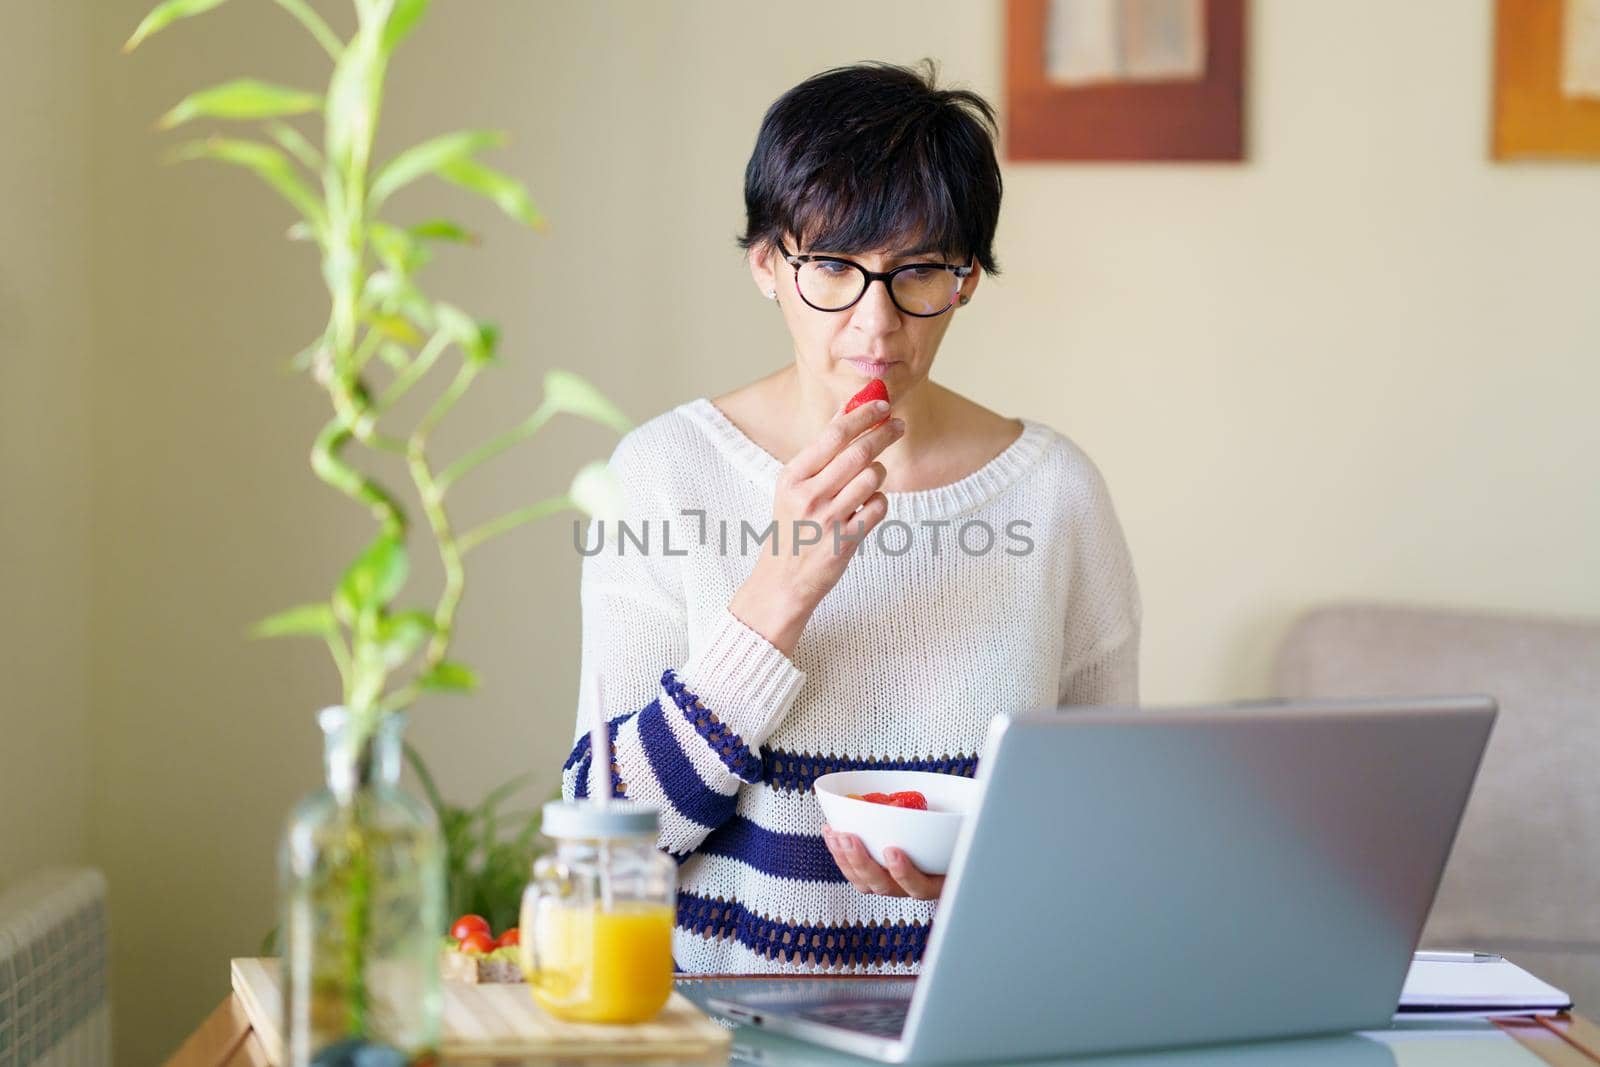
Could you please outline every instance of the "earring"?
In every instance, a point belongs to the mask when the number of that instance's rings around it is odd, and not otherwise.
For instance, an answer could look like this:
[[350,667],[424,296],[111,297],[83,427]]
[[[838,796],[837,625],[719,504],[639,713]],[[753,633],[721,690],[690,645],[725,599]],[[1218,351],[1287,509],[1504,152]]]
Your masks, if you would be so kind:
[[959,305],[965,307],[970,301],[970,297],[965,294],[961,294],[958,299]]
[[769,288],[765,294],[766,298],[770,300],[776,300],[777,294],[775,288]]

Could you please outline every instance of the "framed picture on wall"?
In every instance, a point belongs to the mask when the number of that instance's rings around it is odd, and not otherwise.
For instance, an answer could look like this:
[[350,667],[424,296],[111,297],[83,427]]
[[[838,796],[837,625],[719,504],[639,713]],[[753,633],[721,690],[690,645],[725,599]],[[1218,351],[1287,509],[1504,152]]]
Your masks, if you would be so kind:
[[1495,36],[1494,120],[1490,154],[1497,160],[1540,159],[1600,159],[1600,0],[1497,0]]
[[1006,155],[1013,160],[1185,161],[1189,160],[1236,161],[1244,159],[1245,0],[1008,0],[1006,36]]

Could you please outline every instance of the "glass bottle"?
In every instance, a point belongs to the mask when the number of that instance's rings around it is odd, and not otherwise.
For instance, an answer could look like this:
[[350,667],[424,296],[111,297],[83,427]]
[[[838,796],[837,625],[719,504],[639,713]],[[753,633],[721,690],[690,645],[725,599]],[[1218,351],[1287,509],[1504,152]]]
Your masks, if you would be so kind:
[[605,803],[552,801],[543,808],[542,831],[556,842],[555,852],[537,859],[522,904],[520,927],[524,972],[535,1000],[554,1016],[575,1021],[617,1023],[641,1022],[658,1014],[672,993],[673,960],[671,943],[676,901],[676,862],[655,847],[660,822],[655,808],[623,800]]
[[389,713],[368,724],[341,707],[331,707],[317,717],[325,736],[325,786],[305,798],[292,813],[280,850],[283,963],[283,1033],[288,1067],[352,1064],[392,1067],[429,1061],[438,1049],[442,1003],[438,954],[446,918],[442,843],[433,810],[400,790],[402,715]]

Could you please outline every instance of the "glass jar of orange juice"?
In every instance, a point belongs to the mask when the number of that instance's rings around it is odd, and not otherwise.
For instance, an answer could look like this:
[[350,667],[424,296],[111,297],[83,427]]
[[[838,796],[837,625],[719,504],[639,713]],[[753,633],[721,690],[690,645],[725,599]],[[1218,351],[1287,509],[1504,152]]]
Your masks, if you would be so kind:
[[542,831],[556,842],[556,851],[537,860],[523,897],[520,922],[523,969],[535,1000],[553,1015],[567,1020],[613,1023],[639,1022],[657,1015],[671,995],[673,968],[671,942],[675,908],[676,863],[657,848],[658,812],[651,807],[622,799],[606,803],[553,801],[543,808]]

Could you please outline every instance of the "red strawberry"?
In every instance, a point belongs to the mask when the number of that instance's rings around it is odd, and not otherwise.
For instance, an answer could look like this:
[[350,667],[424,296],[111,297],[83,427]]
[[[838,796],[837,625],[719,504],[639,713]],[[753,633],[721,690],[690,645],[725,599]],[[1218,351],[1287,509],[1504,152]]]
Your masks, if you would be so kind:
[[879,400],[888,401],[889,397],[886,385],[882,379],[872,379],[866,386],[849,399],[845,406],[844,411],[848,413],[863,405]]
[[918,791],[903,791],[890,794],[879,792],[872,792],[864,794],[846,794],[852,798],[883,805],[916,810],[928,810],[926,797]]

